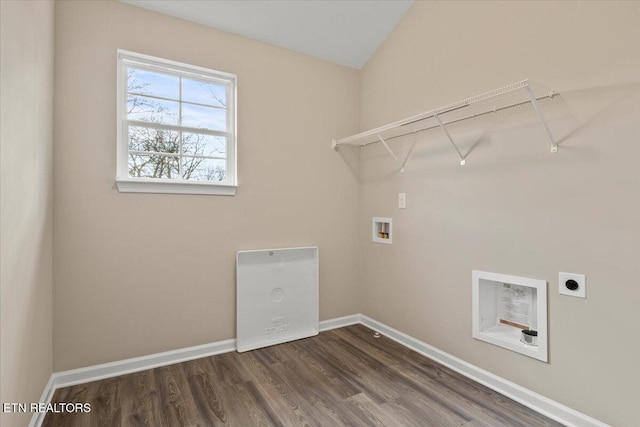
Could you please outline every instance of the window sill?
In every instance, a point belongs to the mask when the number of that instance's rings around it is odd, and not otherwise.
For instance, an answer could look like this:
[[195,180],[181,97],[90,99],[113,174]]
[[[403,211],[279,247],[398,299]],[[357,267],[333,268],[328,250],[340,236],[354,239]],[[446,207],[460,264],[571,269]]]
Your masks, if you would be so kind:
[[237,189],[237,185],[218,184],[195,182],[182,182],[160,181],[129,179],[116,179],[117,187],[120,192],[149,193],[182,194],[216,195],[235,196]]

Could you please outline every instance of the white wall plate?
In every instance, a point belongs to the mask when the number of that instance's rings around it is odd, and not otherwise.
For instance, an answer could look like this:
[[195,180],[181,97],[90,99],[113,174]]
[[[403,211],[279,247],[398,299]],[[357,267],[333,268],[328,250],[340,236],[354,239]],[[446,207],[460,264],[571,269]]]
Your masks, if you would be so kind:
[[[575,297],[586,298],[586,275],[578,274],[561,272],[559,274],[559,293],[563,295],[573,296]],[[566,283],[572,280],[576,283]],[[570,289],[577,285],[578,287],[575,289]]]

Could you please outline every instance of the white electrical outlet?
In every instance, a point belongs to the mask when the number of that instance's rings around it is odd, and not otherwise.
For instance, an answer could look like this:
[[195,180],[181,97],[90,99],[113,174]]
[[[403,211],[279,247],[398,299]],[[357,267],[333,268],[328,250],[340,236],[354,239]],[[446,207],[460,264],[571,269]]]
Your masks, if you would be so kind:
[[559,294],[566,295],[583,298],[586,298],[586,275],[578,274],[559,272]]
[[406,207],[406,193],[399,193],[398,196],[398,208],[403,209],[407,208]]

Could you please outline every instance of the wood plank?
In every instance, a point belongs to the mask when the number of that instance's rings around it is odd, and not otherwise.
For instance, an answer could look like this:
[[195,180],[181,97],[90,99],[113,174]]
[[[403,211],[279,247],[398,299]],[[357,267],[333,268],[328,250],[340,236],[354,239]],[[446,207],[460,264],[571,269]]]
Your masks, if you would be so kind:
[[400,420],[392,416],[392,414],[385,411],[386,407],[375,402],[364,393],[362,393],[352,396],[347,399],[348,403],[354,406],[366,416],[368,421],[367,425],[379,427],[402,427],[403,425]]
[[177,364],[159,368],[154,370],[155,380],[158,390],[157,394],[159,401],[160,418],[164,425],[178,426],[183,427],[197,425],[201,420],[196,410],[195,403],[187,382],[183,364]]
[[195,426],[287,426],[296,427],[337,426],[362,427],[436,426],[496,427],[503,426],[561,426],[555,422],[385,337],[375,338],[372,331],[360,324],[321,333],[317,336],[245,353],[228,353],[57,390],[53,402],[88,402],[93,406],[90,414],[47,414],[43,425],[47,427],[136,426],[154,427]]
[[162,424],[159,393],[155,375],[152,371],[145,371],[128,375],[122,380],[131,382],[132,395],[126,400],[128,404],[123,412],[123,424],[139,427],[151,427]]

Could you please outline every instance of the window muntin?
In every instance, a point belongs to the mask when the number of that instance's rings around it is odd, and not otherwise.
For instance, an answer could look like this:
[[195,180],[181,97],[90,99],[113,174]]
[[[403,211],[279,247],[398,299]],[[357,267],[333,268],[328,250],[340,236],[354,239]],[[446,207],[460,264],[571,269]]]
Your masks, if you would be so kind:
[[135,181],[226,186],[236,186],[235,131],[235,76],[124,51],[118,51],[119,74],[118,105],[119,126],[118,181],[128,181],[127,186]]

